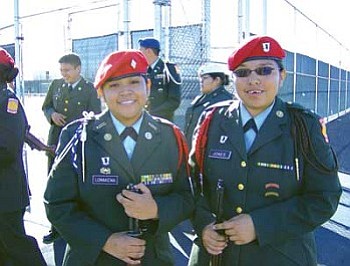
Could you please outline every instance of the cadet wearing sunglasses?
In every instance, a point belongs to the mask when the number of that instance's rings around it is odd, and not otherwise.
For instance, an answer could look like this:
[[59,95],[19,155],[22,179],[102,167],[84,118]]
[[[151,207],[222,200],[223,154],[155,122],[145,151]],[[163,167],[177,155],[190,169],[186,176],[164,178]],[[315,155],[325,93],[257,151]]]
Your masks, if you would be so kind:
[[[249,266],[253,265],[268,266],[317,265],[316,247],[313,231],[331,217],[336,210],[341,192],[341,187],[338,179],[336,158],[325,135],[317,115],[296,103],[286,103],[277,96],[286,76],[286,72],[282,63],[285,53],[277,41],[267,36],[254,38],[235,51],[228,60],[229,69],[233,72],[233,79],[239,101],[228,101],[206,108],[196,128],[191,154],[191,164],[199,192],[196,201],[196,208],[192,222],[198,236],[193,246],[189,266],[209,265],[210,256],[221,255],[222,265]],[[224,188],[222,204],[222,218],[224,222],[215,224],[215,216],[217,204],[216,187],[219,179]]]

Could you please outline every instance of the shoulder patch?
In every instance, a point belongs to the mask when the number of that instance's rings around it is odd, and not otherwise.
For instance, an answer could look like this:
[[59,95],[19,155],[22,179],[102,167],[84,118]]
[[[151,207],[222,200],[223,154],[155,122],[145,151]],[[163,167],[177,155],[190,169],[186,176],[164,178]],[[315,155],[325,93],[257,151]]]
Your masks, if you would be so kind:
[[14,98],[9,98],[7,104],[7,112],[12,114],[16,114],[18,111],[18,107],[19,103],[18,99]]
[[321,125],[321,129],[322,135],[323,135],[326,142],[327,143],[329,143],[329,139],[327,134],[326,123],[326,119],[322,118],[320,118],[319,121]]

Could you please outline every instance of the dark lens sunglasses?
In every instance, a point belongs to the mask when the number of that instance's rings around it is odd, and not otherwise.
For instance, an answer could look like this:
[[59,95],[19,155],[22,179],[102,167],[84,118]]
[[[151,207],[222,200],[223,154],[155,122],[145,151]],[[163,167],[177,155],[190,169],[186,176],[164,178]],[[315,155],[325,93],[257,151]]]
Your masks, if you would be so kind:
[[237,77],[247,77],[253,72],[257,73],[260,76],[265,76],[270,75],[275,68],[270,67],[266,66],[262,67],[259,67],[255,69],[251,69],[243,68],[237,70],[233,72]]

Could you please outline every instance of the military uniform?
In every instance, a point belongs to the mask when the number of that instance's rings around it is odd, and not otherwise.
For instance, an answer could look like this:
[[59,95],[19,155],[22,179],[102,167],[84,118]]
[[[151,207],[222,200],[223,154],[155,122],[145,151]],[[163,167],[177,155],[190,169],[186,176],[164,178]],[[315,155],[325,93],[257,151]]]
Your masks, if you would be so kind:
[[29,200],[28,185],[24,168],[22,156],[25,134],[28,128],[28,122],[22,105],[13,91],[0,84],[0,182],[0,265],[46,265],[38,247],[36,240],[32,237],[25,234],[23,222],[23,216],[25,208],[29,205]]
[[[87,140],[85,144],[85,179],[82,175],[82,166],[81,156],[78,156],[76,163],[77,169],[72,166],[72,157],[69,153],[57,167],[49,179],[45,194],[47,215],[49,219],[69,245],[70,249],[66,255],[65,265],[126,265],[122,261],[114,258],[101,250],[111,233],[128,231],[128,217],[125,213],[123,206],[116,201],[116,195],[122,191],[130,182],[135,184],[142,182],[148,186],[158,206],[159,220],[147,221],[147,231],[144,236],[147,243],[145,255],[142,260],[142,265],[173,265],[172,254],[167,233],[177,224],[189,216],[193,208],[193,201],[186,172],[184,159],[178,168],[178,148],[172,127],[156,120],[146,113],[144,113],[135,149],[132,158],[128,159],[122,142],[112,122],[110,113],[106,112],[87,124]],[[58,150],[59,154],[74,134],[80,122],[73,122],[62,133]],[[77,154],[81,155],[81,143],[76,146]]]
[[[223,217],[227,220],[241,213],[246,213],[250,215],[255,226],[256,240],[244,245],[236,245],[231,240],[223,252],[223,265],[240,266],[263,265],[261,266],[316,265],[316,250],[313,230],[328,220],[336,210],[341,192],[341,187],[338,180],[336,160],[332,151],[321,132],[321,127],[316,115],[297,105],[290,105],[277,98],[275,104],[259,131],[249,151],[246,150],[238,105],[235,101],[228,106],[217,108],[211,120],[207,134],[208,138],[204,155],[203,180],[203,191],[204,197],[199,196],[194,223],[195,228],[200,237],[204,227],[215,220],[212,214],[216,207],[216,201],[215,190],[218,179],[224,179],[224,188]],[[291,132],[291,109],[300,113],[305,120],[309,138],[315,155],[307,154],[308,158],[302,157],[300,146],[296,147]],[[193,265],[208,265],[209,256],[203,247],[191,260]],[[295,156],[299,157],[299,167],[295,163]],[[316,167],[320,161],[325,168]]]
[[150,67],[147,73],[151,81],[151,88],[148,105],[147,109],[152,115],[161,117],[173,121],[174,115],[175,110],[179,107],[181,100],[181,80],[180,75],[175,64],[166,62],[159,58],[156,64],[152,69]]
[[230,100],[233,96],[226,90],[224,86],[221,86],[209,94],[203,94],[196,97],[186,111],[185,118],[185,127],[184,131],[188,142],[190,145],[192,141],[192,135],[199,118],[204,109],[211,105],[221,101]]
[[96,91],[92,83],[82,78],[72,91],[70,91],[67,84],[63,79],[59,79],[53,80],[49,87],[47,94],[42,107],[43,112],[51,126],[50,127],[48,138],[48,145],[57,145],[59,137],[62,127],[55,125],[51,119],[52,113],[57,112],[66,116],[66,122],[68,123],[81,117],[83,111],[92,111],[95,113],[101,113],[101,105],[100,101],[97,97]]

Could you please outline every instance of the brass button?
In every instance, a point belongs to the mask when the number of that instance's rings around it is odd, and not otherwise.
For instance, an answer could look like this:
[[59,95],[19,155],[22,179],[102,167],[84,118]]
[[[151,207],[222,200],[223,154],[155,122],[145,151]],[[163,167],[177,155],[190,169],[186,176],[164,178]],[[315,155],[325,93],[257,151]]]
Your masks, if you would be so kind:
[[242,190],[240,191],[244,190],[244,184],[240,183],[241,184],[238,184],[237,188],[238,186],[238,190]]
[[67,100],[65,100],[65,102],[67,105],[69,101]]
[[241,167],[245,168],[247,165],[247,164],[245,161],[241,161]]
[[236,213],[240,214],[241,212],[242,214],[243,209],[241,207],[237,207],[236,209]]
[[66,108],[64,108],[64,112],[67,112],[69,110]]
[[81,103],[79,102],[76,104],[81,105]]

